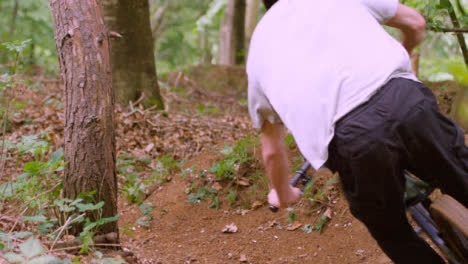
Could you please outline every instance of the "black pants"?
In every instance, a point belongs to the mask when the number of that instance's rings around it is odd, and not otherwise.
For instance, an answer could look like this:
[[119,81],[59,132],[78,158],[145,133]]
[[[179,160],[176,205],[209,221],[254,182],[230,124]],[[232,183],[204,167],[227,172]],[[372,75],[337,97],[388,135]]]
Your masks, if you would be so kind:
[[405,181],[403,171],[408,170],[423,180],[433,184],[468,207],[468,149],[465,145],[463,132],[457,127],[455,123],[440,113],[433,93],[424,84],[401,78],[397,78],[392,80],[375,94],[368,102],[358,107],[337,122],[334,137],[329,146],[329,159],[326,164],[331,170],[339,172],[345,194],[350,206],[350,210],[355,217],[364,223],[385,253],[396,263],[445,263],[415,232],[407,220],[403,198]]

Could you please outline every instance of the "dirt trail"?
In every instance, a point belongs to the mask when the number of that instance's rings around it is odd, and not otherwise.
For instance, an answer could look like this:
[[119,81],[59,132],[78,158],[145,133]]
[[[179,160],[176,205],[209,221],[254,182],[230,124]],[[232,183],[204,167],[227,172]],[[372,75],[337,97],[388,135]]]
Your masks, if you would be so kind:
[[[243,258],[248,263],[392,263],[379,249],[362,224],[352,218],[343,197],[339,196],[337,204],[334,206],[332,219],[321,235],[317,231],[308,234],[299,229],[292,231],[286,231],[288,212],[284,210],[274,215],[264,206],[257,210],[242,212],[240,210],[224,208],[217,211],[209,208],[207,203],[193,204],[186,203],[187,197],[185,193],[186,184],[180,179],[174,179],[149,199],[156,207],[153,213],[155,219],[149,229],[142,227],[137,227],[132,236],[122,235],[123,244],[135,250],[140,259],[144,263],[240,263]],[[140,216],[139,209],[132,207],[125,210],[119,226],[125,226],[126,223],[135,223]],[[238,232],[230,234],[222,232],[223,227],[233,223],[238,227]],[[306,217],[298,212],[297,222],[307,223],[318,216]],[[161,210],[168,212],[162,216]],[[301,208],[301,203],[296,207]]]

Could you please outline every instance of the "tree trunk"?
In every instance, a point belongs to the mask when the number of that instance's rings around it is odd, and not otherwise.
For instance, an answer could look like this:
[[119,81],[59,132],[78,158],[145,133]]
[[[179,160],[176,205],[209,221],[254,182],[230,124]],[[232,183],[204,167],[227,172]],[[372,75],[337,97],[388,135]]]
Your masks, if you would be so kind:
[[201,30],[199,33],[199,46],[202,53],[201,57],[200,58],[200,64],[203,65],[208,65],[212,63],[212,56],[211,49],[208,37],[206,30]]
[[260,4],[260,0],[247,0],[246,18],[245,27],[245,46],[246,54],[248,54],[249,47],[252,35],[257,24],[258,20],[259,10]]
[[220,36],[219,64],[230,65],[240,64],[244,63],[245,59],[244,41],[245,35],[245,22],[246,0],[229,0],[226,10],[221,23]]
[[[463,33],[457,31],[456,36],[459,43],[463,58],[464,58],[465,64],[468,69],[468,50]],[[460,28],[460,24],[458,19],[454,8],[450,1],[447,1],[450,6],[448,9],[448,12],[452,23],[455,28]],[[465,11],[460,11],[463,12]]]
[[[64,156],[66,162],[64,184],[64,196],[73,200],[82,192],[96,191],[94,197],[96,202],[105,201],[102,211],[102,217],[111,217],[117,215],[117,182],[115,166],[114,107],[114,96],[112,88],[112,82],[109,51],[109,35],[104,23],[102,12],[96,0],[51,0],[50,4],[52,9],[56,43],[62,76],[65,86],[65,101],[66,115],[64,133]],[[117,222],[111,222],[101,227],[99,233],[118,232]],[[76,235],[83,231],[79,227],[71,231]]]
[[[153,39],[155,43],[158,39],[161,33],[164,29],[166,25],[165,14],[169,6],[169,0],[165,0],[163,4],[163,6],[159,7],[156,11],[151,17],[151,28]],[[150,8],[153,3],[154,5],[154,0],[150,2]]]
[[12,16],[10,24],[9,36],[11,37],[15,33],[16,23],[17,16],[19,8],[19,0],[15,0],[13,9]]
[[116,32],[122,36],[111,40],[111,60],[114,92],[115,90],[117,102],[127,105],[131,101],[135,101],[144,95],[142,103],[146,106],[157,105],[161,110],[163,107],[163,102],[161,97],[157,78],[152,34],[151,30],[149,8],[149,4],[148,0],[101,0],[106,24],[111,31]]

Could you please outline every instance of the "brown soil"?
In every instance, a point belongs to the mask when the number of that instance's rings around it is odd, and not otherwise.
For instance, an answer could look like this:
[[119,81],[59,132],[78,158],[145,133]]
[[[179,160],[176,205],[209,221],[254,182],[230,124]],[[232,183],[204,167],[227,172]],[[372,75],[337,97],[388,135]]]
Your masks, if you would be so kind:
[[[149,227],[138,226],[137,221],[142,215],[136,204],[128,203],[121,194],[119,211],[120,215],[119,224],[121,241],[124,248],[135,253],[139,263],[334,263],[356,263],[383,264],[392,263],[379,248],[362,224],[352,217],[338,182],[326,188],[327,201],[312,206],[306,198],[293,207],[299,229],[288,231],[288,210],[273,213],[269,211],[265,201],[266,186],[262,187],[261,182],[250,182],[248,187],[238,187],[240,200],[250,198],[250,207],[238,201],[230,207],[225,199],[221,199],[219,211],[208,207],[209,202],[187,203],[186,188],[193,182],[198,180],[194,174],[182,179],[180,170],[169,176],[169,181],[156,187],[146,200],[156,206],[152,212],[153,218]],[[171,74],[163,82],[169,89],[162,89],[169,110],[163,113],[148,112],[136,106],[119,108],[117,116],[117,145],[119,153],[126,152],[136,156],[154,159],[168,152],[174,158],[187,160],[182,170],[195,165],[199,169],[209,169],[221,156],[218,151],[227,143],[232,143],[249,135],[256,137],[257,133],[250,124],[245,103],[246,95],[246,78],[242,67],[194,67],[193,68]],[[12,128],[7,138],[15,142],[22,135],[36,133],[48,127],[54,150],[63,144],[62,124],[63,118],[61,107],[45,103],[51,100],[60,101],[58,87],[54,82],[47,92],[31,93],[37,102],[30,105],[12,120]],[[456,87],[453,83],[445,84],[430,84],[436,93],[443,111],[449,112]],[[307,224],[317,224],[318,218],[329,207],[331,218],[320,235],[317,231],[306,233],[301,228]],[[315,186],[317,190],[325,189],[325,183],[334,176],[327,172],[317,172]],[[223,233],[221,229],[230,224],[237,226],[238,231],[234,233]],[[19,174],[14,163],[8,163],[8,174]],[[297,148],[290,147],[291,161],[299,155]],[[150,175],[153,163],[141,172],[142,177]],[[254,185],[260,189],[251,197]],[[261,169],[256,162],[250,170]],[[32,122],[26,122],[28,116],[35,117]],[[224,183],[221,187],[225,192],[229,187]],[[261,203],[258,209],[252,202]],[[218,109],[205,113],[205,109]],[[119,175],[120,184],[123,176]]]

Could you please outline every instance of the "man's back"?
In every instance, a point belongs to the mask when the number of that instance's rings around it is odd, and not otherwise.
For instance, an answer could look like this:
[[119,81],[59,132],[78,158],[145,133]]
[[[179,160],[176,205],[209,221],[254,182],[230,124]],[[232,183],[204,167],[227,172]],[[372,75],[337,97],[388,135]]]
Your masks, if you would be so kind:
[[[247,67],[249,78],[249,106],[254,123],[258,128],[263,120],[280,119],[293,133],[302,152],[317,170],[328,158],[327,146],[332,138],[335,122],[356,107],[365,102],[383,85],[391,78],[402,77],[417,80],[412,74],[409,57],[405,49],[397,41],[387,34],[380,24],[394,15],[398,2],[394,0],[368,1],[361,0],[343,1],[333,0],[321,1],[299,0],[280,0],[265,16],[259,24],[252,39]],[[272,119],[264,115],[277,115]],[[263,109],[271,107],[272,111]]]

